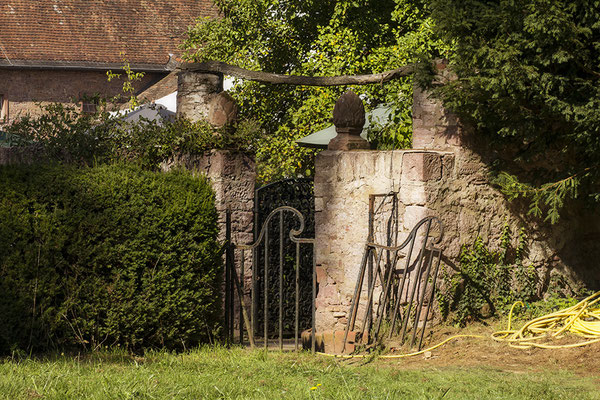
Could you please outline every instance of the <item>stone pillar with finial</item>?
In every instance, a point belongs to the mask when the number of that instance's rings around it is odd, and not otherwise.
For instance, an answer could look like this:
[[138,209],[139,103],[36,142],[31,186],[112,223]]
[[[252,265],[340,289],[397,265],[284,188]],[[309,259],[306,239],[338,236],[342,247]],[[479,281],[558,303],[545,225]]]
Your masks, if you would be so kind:
[[369,143],[359,135],[362,133],[365,122],[365,111],[363,103],[359,96],[350,90],[347,90],[336,102],[333,113],[333,121],[338,135],[330,141],[328,145],[328,150],[362,150],[370,148]]

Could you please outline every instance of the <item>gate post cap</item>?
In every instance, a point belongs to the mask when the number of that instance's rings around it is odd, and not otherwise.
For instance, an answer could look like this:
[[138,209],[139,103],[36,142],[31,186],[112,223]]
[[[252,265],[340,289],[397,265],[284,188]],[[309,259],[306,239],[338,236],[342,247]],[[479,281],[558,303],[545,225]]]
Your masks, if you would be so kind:
[[333,112],[333,120],[337,134],[338,135],[329,141],[328,150],[361,150],[370,148],[369,143],[360,136],[362,132],[366,119],[364,106],[362,101],[358,95],[349,89],[336,102]]
[[347,90],[337,101],[333,111],[333,122],[336,128],[336,133],[346,133],[356,135],[360,135],[365,123],[365,111],[363,103],[359,96],[351,90]]

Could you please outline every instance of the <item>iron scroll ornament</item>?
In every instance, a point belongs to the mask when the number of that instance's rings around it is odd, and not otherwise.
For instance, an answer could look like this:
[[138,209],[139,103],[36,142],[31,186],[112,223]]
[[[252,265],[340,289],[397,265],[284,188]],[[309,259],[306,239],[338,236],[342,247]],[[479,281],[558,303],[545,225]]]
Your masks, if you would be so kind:
[[[315,350],[315,302],[317,286],[314,253],[314,247],[315,239],[300,237],[305,228],[305,219],[301,212],[291,206],[280,206],[270,212],[264,222],[257,238],[253,243],[244,245],[235,245],[234,247],[242,251],[242,265],[245,251],[253,251],[255,255],[252,278],[252,316],[251,326],[255,326],[254,318],[257,314],[254,309],[255,301],[258,297],[257,283],[260,273],[256,267],[257,251],[260,245],[264,244],[265,248],[264,267],[262,272],[263,278],[263,303],[264,309],[263,320],[264,334],[263,338],[265,348],[268,348],[269,324],[269,268],[269,229],[272,220],[279,214],[279,289],[277,293],[279,300],[279,330],[279,346],[283,349],[283,327],[284,312],[283,308],[284,298],[284,284],[283,221],[284,213],[290,213],[299,221],[299,227],[290,229],[289,234],[290,241],[295,244],[295,290],[293,290],[295,303],[293,312],[294,316],[294,334],[296,351],[299,345],[300,329],[300,244],[313,245],[313,255],[311,273],[312,277],[311,281],[312,291],[310,298],[311,308],[311,349]],[[257,330],[253,329],[248,334],[253,334]]]
[[263,224],[258,237],[253,244],[245,245],[236,245],[237,249],[250,250],[255,249],[263,240],[269,223],[274,217],[276,215],[285,211],[292,212],[298,219],[300,223],[300,227],[297,229],[290,229],[289,236],[290,240],[295,243],[315,243],[315,238],[302,238],[297,236],[302,234],[305,228],[305,217],[296,209],[289,206],[280,206],[269,213]]

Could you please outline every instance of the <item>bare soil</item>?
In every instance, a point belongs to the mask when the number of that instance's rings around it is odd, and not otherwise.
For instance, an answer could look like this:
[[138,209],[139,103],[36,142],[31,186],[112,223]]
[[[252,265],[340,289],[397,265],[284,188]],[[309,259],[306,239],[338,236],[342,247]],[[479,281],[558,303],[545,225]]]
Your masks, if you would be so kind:
[[[424,368],[453,367],[484,367],[517,373],[523,373],[552,370],[567,370],[578,375],[597,377],[600,385],[600,343],[595,343],[581,347],[562,349],[543,349],[539,348],[525,349],[512,348],[507,343],[494,341],[490,336],[493,332],[502,328],[498,326],[473,325],[465,329],[444,326],[437,328],[424,344],[424,348],[430,347],[452,336],[461,334],[480,335],[484,338],[457,338],[425,354],[403,358],[386,360],[392,365],[418,369]],[[562,344],[578,342],[586,339],[572,336],[551,344]],[[409,349],[399,348],[394,351],[400,354],[409,352]]]

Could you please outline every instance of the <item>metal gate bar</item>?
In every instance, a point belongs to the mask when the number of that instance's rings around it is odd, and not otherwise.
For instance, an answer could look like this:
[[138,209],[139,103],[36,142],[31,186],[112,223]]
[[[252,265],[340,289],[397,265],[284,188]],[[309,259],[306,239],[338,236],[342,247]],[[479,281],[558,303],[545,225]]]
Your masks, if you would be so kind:
[[[390,241],[389,228],[386,245],[375,243],[373,221],[376,211],[374,205],[375,196],[371,196],[369,204],[369,233],[348,315],[348,323],[345,330],[343,351],[345,347],[349,331],[355,328],[364,280],[367,275],[367,302],[361,326],[361,332],[369,332],[370,341],[377,340],[384,319],[391,320],[389,338],[396,332],[397,319],[401,320],[400,339],[404,343],[409,326],[413,332],[409,342],[411,347],[415,345],[420,330],[418,347],[421,348],[434,296],[435,286],[439,270],[442,251],[435,246],[440,243],[443,235],[443,225],[437,217],[427,217],[418,222],[401,245],[395,245],[395,239]],[[373,309],[375,287],[382,288],[376,310]],[[396,266],[401,257],[405,258],[404,268],[400,274]],[[416,259],[412,260],[418,238],[422,240]],[[422,327],[418,326],[425,304],[427,307]],[[375,326],[371,331],[373,312],[375,317]],[[434,226],[438,230],[437,235],[431,236]],[[407,285],[409,274],[412,282]],[[407,299],[402,311],[402,304]],[[393,207],[392,216],[396,212]],[[434,267],[433,260],[437,260]]]
[[[258,295],[257,282],[259,278],[256,269],[258,248],[262,243],[265,249],[263,286],[264,304],[264,322],[263,333],[264,347],[268,349],[269,323],[269,275],[270,271],[269,252],[269,229],[271,220],[277,215],[279,219],[279,271],[278,340],[279,349],[283,351],[283,312],[284,276],[283,272],[284,264],[284,228],[283,219],[286,212],[295,216],[299,222],[299,229],[290,229],[289,238],[295,245],[295,270],[294,341],[295,351],[299,350],[300,327],[299,323],[300,289],[300,255],[301,245],[313,245],[312,272],[311,321],[311,350],[315,353],[315,329],[316,269],[316,263],[314,247],[315,239],[298,237],[304,230],[305,224],[303,215],[297,209],[287,206],[281,206],[272,211],[265,220],[259,234],[253,244],[234,244],[231,239],[230,227],[231,221],[230,210],[227,211],[227,231],[226,235],[228,250],[226,260],[226,312],[225,321],[226,337],[233,343],[233,307],[236,294],[233,290],[233,283],[238,287],[237,296],[240,303],[239,311],[240,331],[240,343],[243,343],[243,331],[241,325],[242,319],[252,346],[254,345],[256,328],[256,311],[254,307]],[[235,250],[239,250],[241,263],[240,270],[244,274],[245,251],[252,251],[254,255],[253,261],[251,303],[251,318],[247,321],[245,303],[243,299],[243,286],[239,283],[235,269]]]

